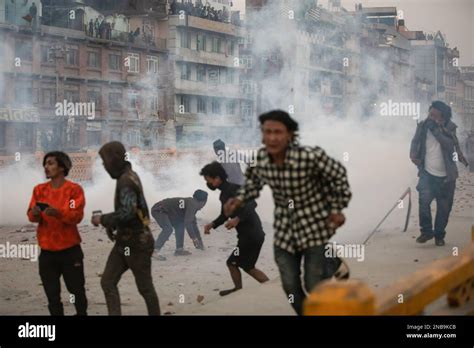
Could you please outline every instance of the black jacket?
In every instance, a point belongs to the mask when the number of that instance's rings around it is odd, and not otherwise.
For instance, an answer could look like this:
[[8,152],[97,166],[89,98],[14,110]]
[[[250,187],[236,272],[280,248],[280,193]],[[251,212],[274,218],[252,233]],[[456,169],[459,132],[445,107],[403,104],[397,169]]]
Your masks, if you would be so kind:
[[[239,239],[260,239],[265,236],[260,219],[255,210],[257,206],[256,201],[251,200],[242,208],[237,211],[232,217],[238,217],[240,221],[236,228]],[[221,190],[220,199],[222,205],[221,214],[212,223],[213,228],[217,228],[226,222],[228,219],[224,214],[223,207],[227,200],[237,196],[237,192],[240,186],[226,181],[217,189]]]
[[[457,126],[449,120],[446,125],[442,127],[433,124],[431,131],[436,140],[440,143],[446,168],[447,178],[446,176],[446,181],[455,181],[458,177],[458,172],[457,163],[454,159],[454,154],[456,151],[459,161],[467,166],[467,162],[464,157],[460,148],[456,135],[456,130]],[[426,152],[426,140],[428,128],[431,122],[428,119],[418,123],[416,132],[411,142],[410,151],[410,158],[419,160],[420,164],[418,165],[419,171],[424,170],[424,163]]]

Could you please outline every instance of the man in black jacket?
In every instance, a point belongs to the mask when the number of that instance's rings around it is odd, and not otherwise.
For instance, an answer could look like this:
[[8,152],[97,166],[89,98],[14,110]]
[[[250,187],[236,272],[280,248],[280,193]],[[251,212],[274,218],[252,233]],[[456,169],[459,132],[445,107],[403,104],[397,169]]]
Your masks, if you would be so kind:
[[153,252],[154,240],[149,228],[149,216],[147,204],[143,193],[143,189],[138,175],[132,170],[130,162],[126,161],[126,150],[120,142],[112,142],[103,146],[99,152],[106,170],[113,179],[117,180],[115,195],[114,212],[102,215],[93,215],[92,224],[96,226],[104,226],[110,239],[116,241],[108,259],[101,280],[101,285],[105,295],[109,315],[121,315],[121,304],[117,285],[123,273],[129,269],[133,272],[138,289],[145,300],[149,315],[160,315],[159,301],[153,283],[151,272],[151,257]]
[[224,215],[223,208],[224,203],[229,199],[236,196],[240,186],[227,181],[227,174],[221,163],[214,162],[205,166],[201,171],[200,175],[204,176],[209,189],[214,190],[218,189],[221,191],[220,198],[222,205],[221,214],[212,223],[205,225],[205,234],[209,234],[211,229],[215,229],[225,223],[225,227],[230,230],[235,227],[237,231],[238,243],[227,261],[227,265],[235,287],[232,289],[220,291],[220,296],[225,296],[242,288],[242,279],[239,267],[262,284],[270,279],[260,270],[255,267],[265,236],[260,219],[255,210],[257,205],[255,201],[250,202],[242,209],[235,214],[230,219]]

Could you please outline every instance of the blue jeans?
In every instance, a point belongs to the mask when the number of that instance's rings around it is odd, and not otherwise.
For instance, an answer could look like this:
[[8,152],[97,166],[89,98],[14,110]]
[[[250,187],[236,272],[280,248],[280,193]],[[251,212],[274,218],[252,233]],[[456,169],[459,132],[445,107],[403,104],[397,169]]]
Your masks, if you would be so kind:
[[[430,174],[425,170],[421,170],[420,175],[419,182],[416,188],[419,193],[419,220],[421,233],[430,236],[441,239],[445,237],[445,229],[448,223],[450,213],[452,208],[456,181],[445,182],[445,177],[438,177]],[[434,229],[433,229],[431,209],[431,204],[433,200],[436,200],[437,207],[434,225]]]
[[303,303],[306,295],[302,285],[301,276],[301,261],[304,260],[304,288],[308,294],[321,281],[331,277],[334,272],[335,263],[335,259],[327,259],[324,254],[326,244],[318,246],[312,247],[293,254],[274,245],[274,254],[275,260],[278,266],[283,287],[290,303],[298,315],[302,315]]

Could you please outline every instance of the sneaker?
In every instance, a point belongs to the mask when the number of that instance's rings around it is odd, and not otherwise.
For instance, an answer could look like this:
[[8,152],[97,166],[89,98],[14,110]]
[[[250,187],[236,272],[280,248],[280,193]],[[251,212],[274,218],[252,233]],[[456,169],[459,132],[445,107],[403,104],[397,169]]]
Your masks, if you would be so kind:
[[425,234],[427,233],[422,233],[416,240],[417,243],[424,243],[432,239],[433,237],[433,235]]
[[155,259],[159,261],[166,261],[166,257],[160,254],[155,251],[152,256]]
[[435,238],[435,245],[438,246],[444,246],[445,244],[445,242],[443,238]]
[[192,254],[192,253],[183,249],[177,249],[174,254],[176,256],[187,256]]
[[196,239],[192,241],[194,242],[193,243],[196,249],[202,250],[206,249],[205,248],[201,239]]
[[349,279],[350,275],[350,272],[348,264],[346,263],[344,259],[337,257],[339,258],[335,258],[339,261],[336,262],[340,263],[338,267],[336,272],[334,273],[334,277],[338,280],[345,280]]

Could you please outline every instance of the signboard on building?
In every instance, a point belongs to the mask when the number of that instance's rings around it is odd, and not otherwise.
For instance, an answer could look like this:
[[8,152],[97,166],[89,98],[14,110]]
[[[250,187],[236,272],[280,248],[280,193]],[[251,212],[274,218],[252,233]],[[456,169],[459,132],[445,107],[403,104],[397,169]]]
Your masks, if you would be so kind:
[[38,112],[36,108],[26,108],[18,109],[4,108],[0,108],[0,121],[17,122],[39,123],[39,116]]

